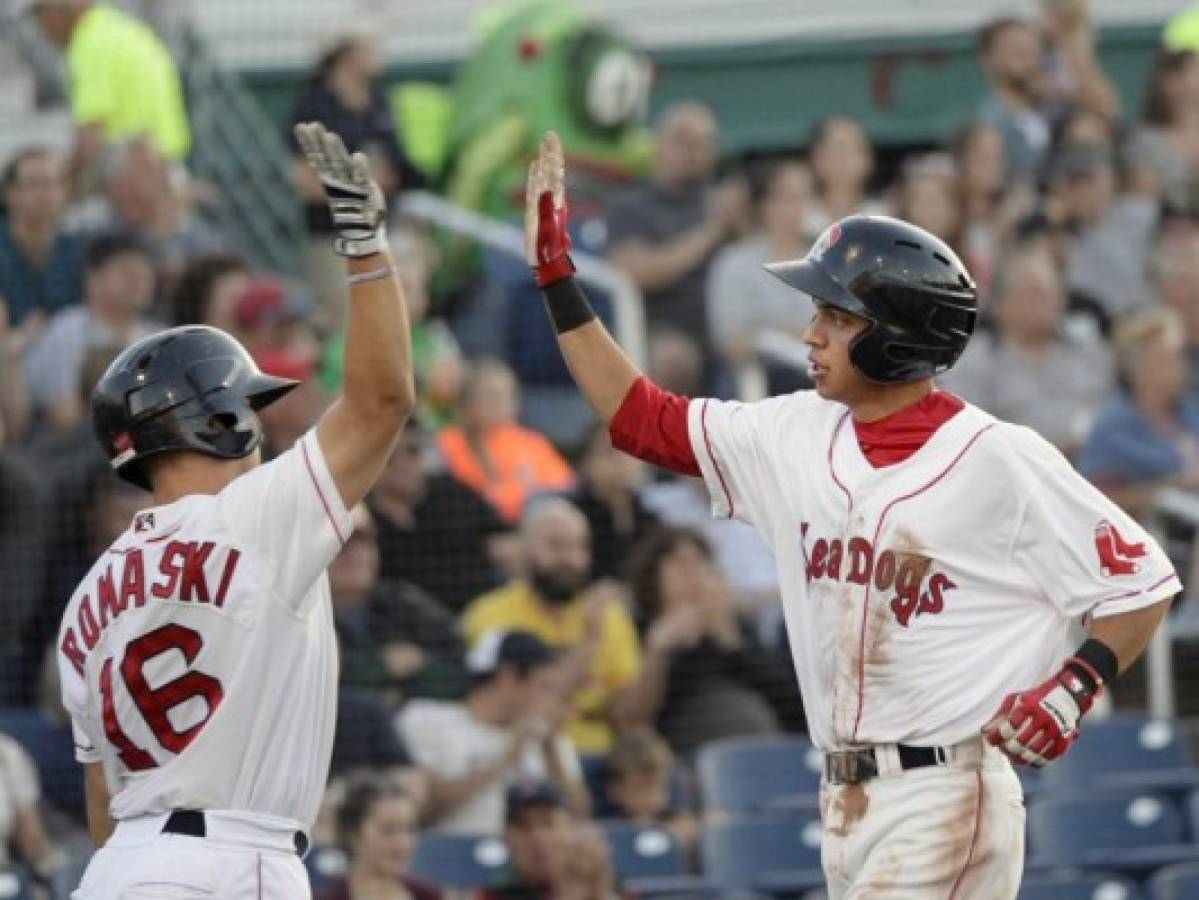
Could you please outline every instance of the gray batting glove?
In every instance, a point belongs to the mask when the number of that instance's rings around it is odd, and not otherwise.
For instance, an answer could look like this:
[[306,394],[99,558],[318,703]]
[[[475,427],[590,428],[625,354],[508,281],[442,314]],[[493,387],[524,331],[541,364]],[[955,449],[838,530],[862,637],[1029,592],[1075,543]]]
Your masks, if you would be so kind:
[[295,136],[308,161],[320,179],[327,198],[337,236],[334,242],[335,252],[346,257],[360,258],[384,251],[387,246],[385,231],[386,215],[385,200],[381,189],[371,176],[368,159],[363,152],[349,153],[339,135],[328,130],[319,122],[297,124],[294,129]]

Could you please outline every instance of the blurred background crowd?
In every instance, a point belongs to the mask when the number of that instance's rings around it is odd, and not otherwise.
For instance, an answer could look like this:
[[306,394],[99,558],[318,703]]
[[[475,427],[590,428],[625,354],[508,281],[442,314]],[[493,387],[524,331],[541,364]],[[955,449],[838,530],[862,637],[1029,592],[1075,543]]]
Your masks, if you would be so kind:
[[[742,65],[728,46],[712,50],[719,64],[687,82],[686,63],[643,46],[604,18],[604,5],[538,1],[462,5],[480,18],[454,62],[406,71],[366,29],[335,34],[311,16],[307,70],[283,79],[242,71],[207,45],[201,3],[0,0],[0,88],[0,148],[0,862],[48,884],[86,858],[81,789],[48,655],[70,591],[148,497],[113,477],[90,431],[91,387],[122,347],[162,326],[202,322],[234,333],[265,371],[305,383],[262,414],[268,458],[286,449],[313,424],[340,384],[344,282],[320,188],[289,135],[292,123],[319,119],[369,156],[394,212],[390,233],[412,319],[420,407],[329,573],[341,652],[341,708],[327,805],[310,868],[323,898],[476,896],[472,883],[400,877],[421,847],[434,874],[438,835],[472,836],[473,863],[500,874],[477,897],[599,898],[623,889],[616,838],[596,823],[652,826],[685,871],[698,872],[702,832],[722,820],[695,785],[705,747],[805,731],[769,553],[747,526],[711,519],[702,482],[658,473],[614,450],[572,387],[519,251],[524,166],[545,127],[561,132],[569,160],[575,245],[600,313],[658,383],[680,394],[751,398],[808,387],[802,333],[812,305],[761,271],[763,262],[801,256],[830,221],[857,212],[897,215],[930,230],[955,248],[980,284],[983,322],[962,360],[940,385],[1000,417],[1037,429],[1126,510],[1163,531],[1189,586],[1195,518],[1161,503],[1199,489],[1199,10],[1144,2],[1143,21],[1111,27],[1085,0],[961,4],[960,28],[858,53],[870,89],[841,108],[836,77],[817,71],[811,88],[758,60],[750,109],[731,109],[721,70]],[[1174,612],[1178,725],[1199,710],[1186,600]],[[1146,710],[1146,678],[1138,670],[1118,686],[1117,710]],[[955,108],[934,109],[952,72],[968,72]],[[836,58],[835,37],[812,57]]]

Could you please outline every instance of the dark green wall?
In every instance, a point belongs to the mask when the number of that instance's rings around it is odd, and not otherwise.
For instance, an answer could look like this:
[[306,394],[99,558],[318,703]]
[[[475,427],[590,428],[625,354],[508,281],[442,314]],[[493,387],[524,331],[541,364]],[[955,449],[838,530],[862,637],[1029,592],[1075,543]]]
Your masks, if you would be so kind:
[[[785,147],[802,143],[813,121],[832,112],[850,113],[864,122],[876,141],[884,145],[942,141],[969,118],[983,94],[982,78],[975,61],[973,34],[843,41],[793,41],[781,43],[660,50],[653,54],[657,72],[653,101],[655,110],[676,99],[700,98],[716,109],[726,150]],[[1160,33],[1160,27],[1141,26],[1104,30],[1100,45],[1100,60],[1122,94],[1126,111],[1136,111]],[[282,128],[305,73],[292,70],[258,70],[242,73],[253,93]],[[392,81],[413,79],[446,83],[452,78],[453,62],[434,62],[392,67],[387,74]]]

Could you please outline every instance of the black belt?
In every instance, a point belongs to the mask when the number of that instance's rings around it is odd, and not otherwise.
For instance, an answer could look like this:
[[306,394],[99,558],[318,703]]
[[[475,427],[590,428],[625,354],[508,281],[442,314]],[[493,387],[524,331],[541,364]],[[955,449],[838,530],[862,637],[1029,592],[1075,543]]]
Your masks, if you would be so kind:
[[[827,781],[834,784],[858,784],[879,776],[880,766],[875,751],[880,748],[868,747],[824,753],[824,774]],[[942,747],[920,747],[898,744],[896,748],[901,769],[906,770],[924,767],[945,765],[950,757],[948,751]]]
[[[207,834],[207,830],[204,812],[199,810],[175,810],[168,817],[162,829],[162,833],[166,833],[204,838]],[[308,840],[302,831],[296,831],[293,836],[295,851],[299,856],[303,856],[308,848]]]

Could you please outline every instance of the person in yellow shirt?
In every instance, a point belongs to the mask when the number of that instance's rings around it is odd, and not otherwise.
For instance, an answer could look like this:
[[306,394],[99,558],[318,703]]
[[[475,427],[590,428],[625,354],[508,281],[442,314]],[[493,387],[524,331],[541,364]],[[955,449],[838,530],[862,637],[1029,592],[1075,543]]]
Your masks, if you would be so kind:
[[65,52],[70,102],[77,130],[72,172],[76,177],[87,170],[103,143],[142,136],[151,139],[164,156],[176,162],[184,160],[190,148],[191,137],[179,73],[168,50],[149,26],[129,14],[92,0],[25,0],[35,21],[49,42]]
[[574,713],[565,730],[580,753],[604,753],[610,749],[616,730],[646,722],[656,698],[648,696],[656,682],[642,677],[641,654],[635,627],[626,608],[622,591],[610,582],[590,582],[590,543],[587,519],[569,501],[554,496],[531,503],[522,520],[520,538],[526,576],[477,598],[464,611],[460,627],[468,646],[495,628],[532,632],[552,647],[562,649],[566,676],[571,683]]

